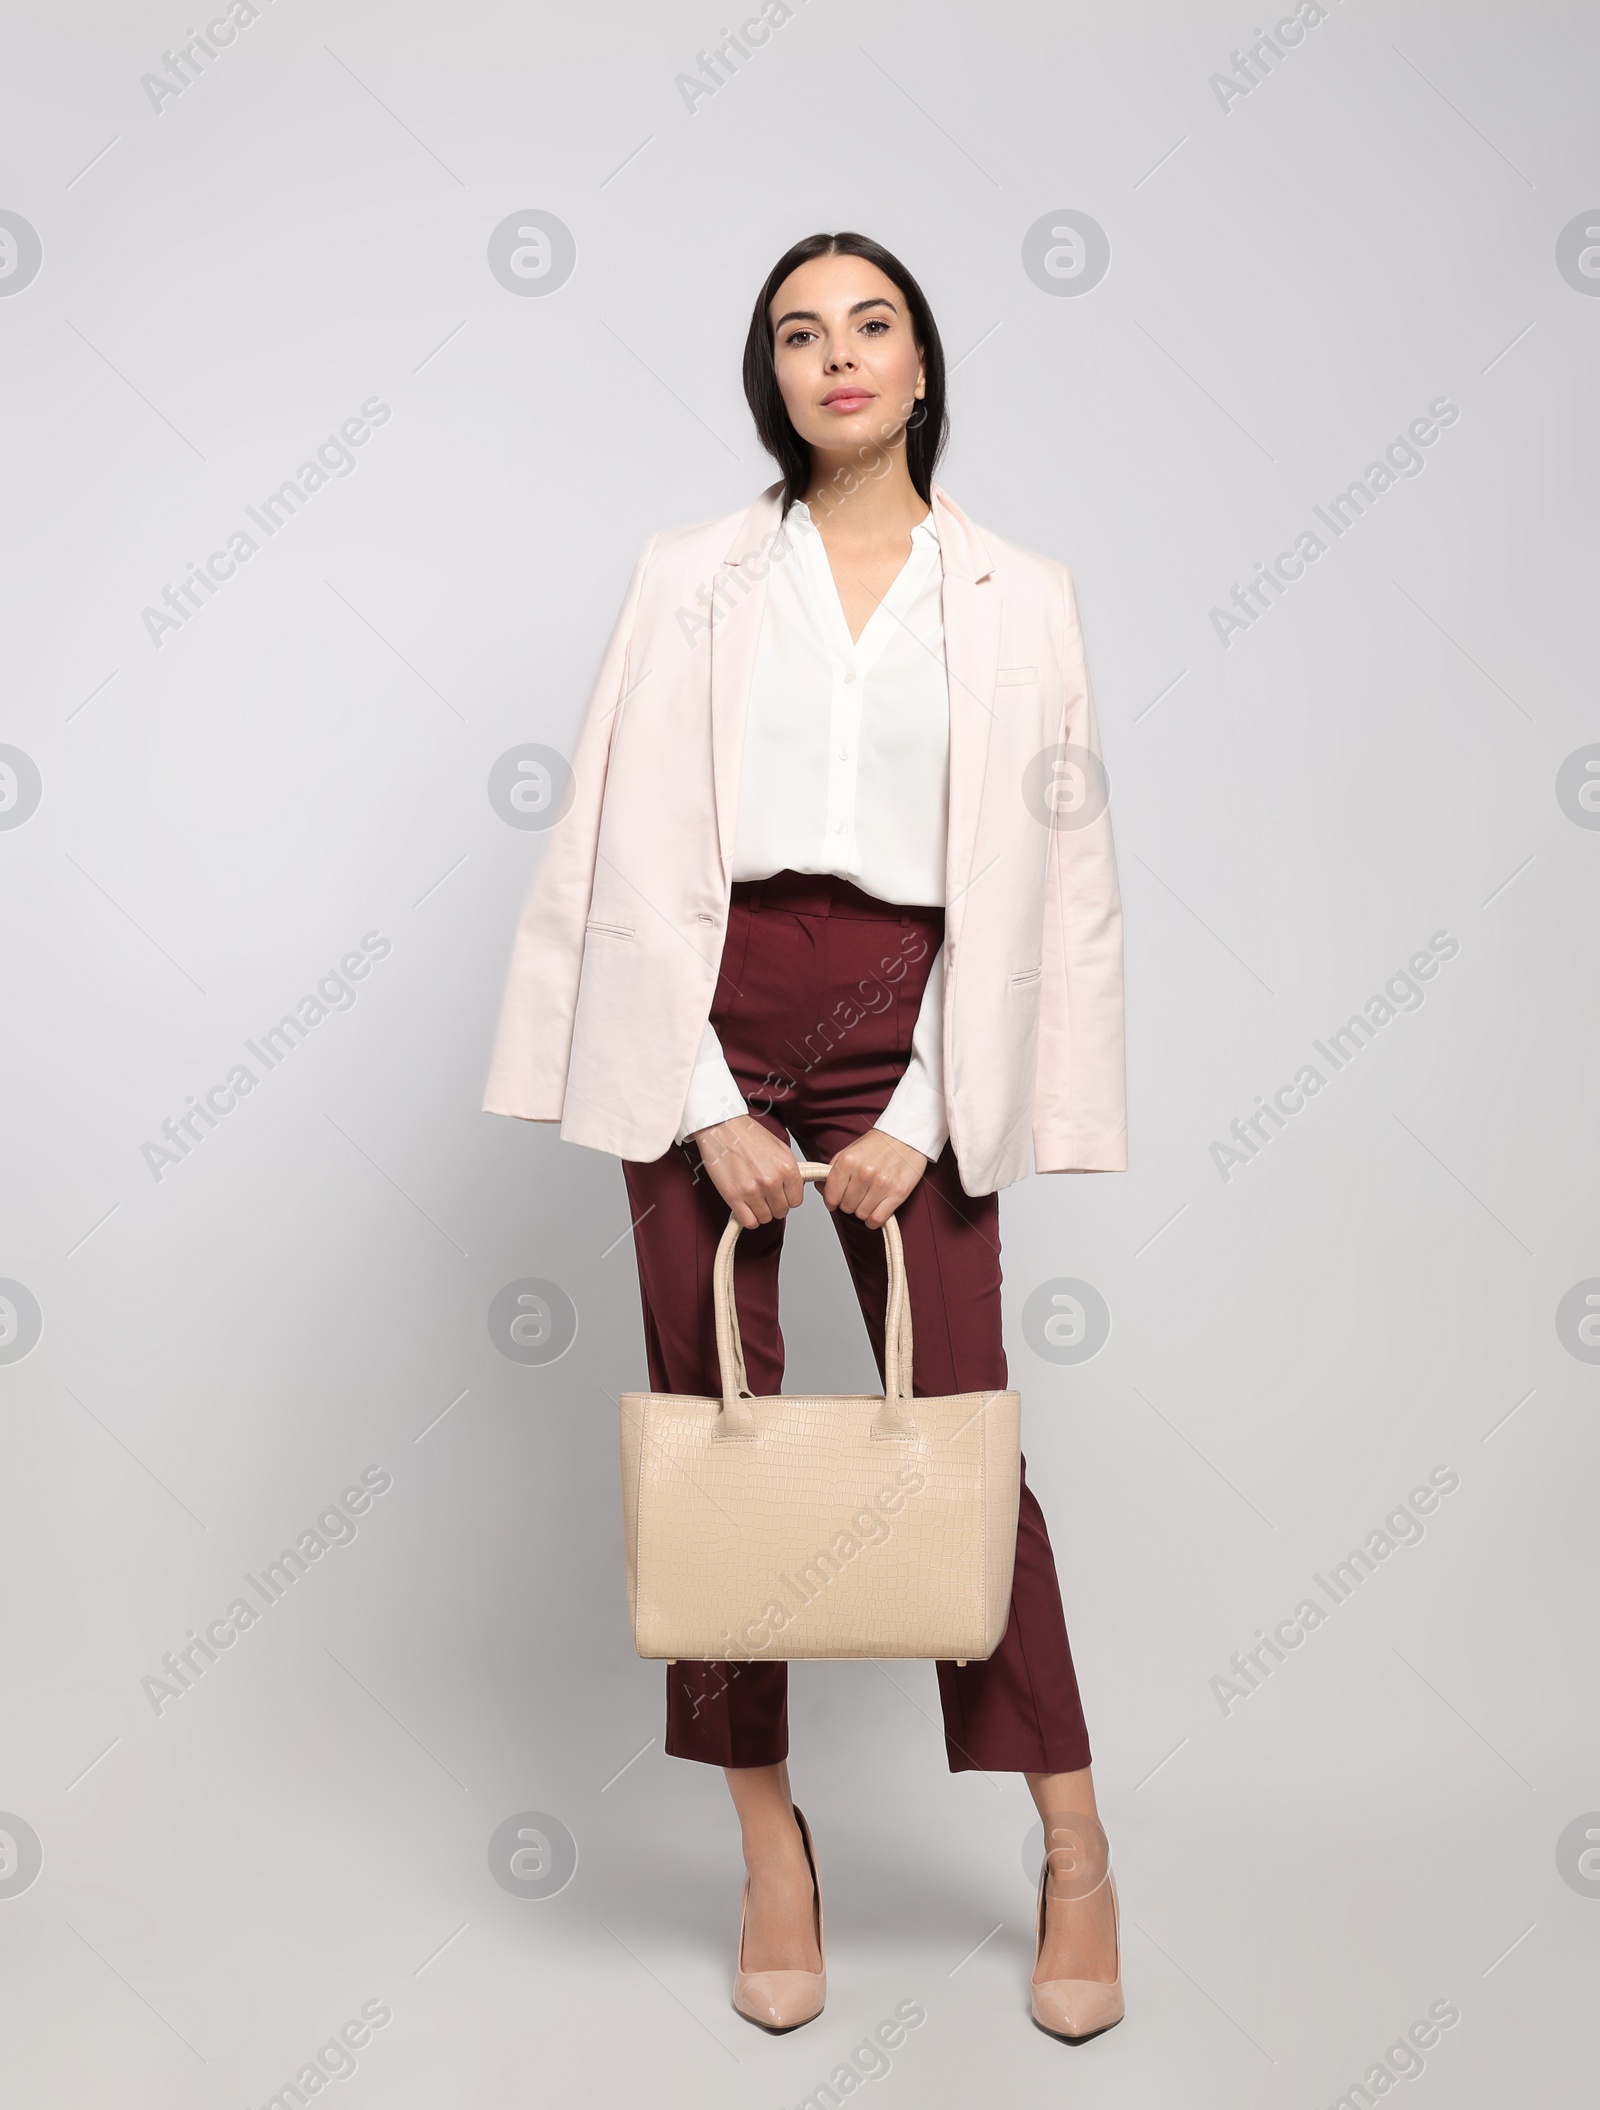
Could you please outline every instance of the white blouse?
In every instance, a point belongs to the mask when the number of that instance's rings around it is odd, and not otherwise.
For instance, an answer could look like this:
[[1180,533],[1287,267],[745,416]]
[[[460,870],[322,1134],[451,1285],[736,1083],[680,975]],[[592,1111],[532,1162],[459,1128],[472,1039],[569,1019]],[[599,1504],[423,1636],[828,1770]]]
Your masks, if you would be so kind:
[[[885,902],[944,905],[948,791],[949,704],[942,621],[942,562],[932,512],[911,530],[911,555],[856,641],[852,640],[822,538],[804,501],[796,501],[774,550],[748,708],[732,871],[735,882],[763,878],[782,870],[839,875]],[[875,1126],[937,1159],[948,1137],[943,1088],[943,944],[930,965],[907,1067]],[[708,1019],[677,1138],[748,1111]]]

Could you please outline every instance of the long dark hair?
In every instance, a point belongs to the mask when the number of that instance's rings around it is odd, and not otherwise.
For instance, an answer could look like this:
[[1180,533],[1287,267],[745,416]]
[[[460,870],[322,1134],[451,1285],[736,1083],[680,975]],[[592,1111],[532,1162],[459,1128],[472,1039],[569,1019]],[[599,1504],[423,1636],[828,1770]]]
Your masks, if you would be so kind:
[[796,268],[816,257],[834,254],[857,255],[877,267],[901,292],[924,368],[925,395],[905,426],[906,463],[914,489],[930,505],[933,471],[948,439],[944,356],[938,331],[921,287],[898,259],[882,245],[856,232],[817,233],[794,244],[770,270],[754,306],[743,358],[744,390],[761,442],[784,473],[783,516],[804,493],[811,476],[811,450],[791,422],[776,379],[770,309],[777,290]]

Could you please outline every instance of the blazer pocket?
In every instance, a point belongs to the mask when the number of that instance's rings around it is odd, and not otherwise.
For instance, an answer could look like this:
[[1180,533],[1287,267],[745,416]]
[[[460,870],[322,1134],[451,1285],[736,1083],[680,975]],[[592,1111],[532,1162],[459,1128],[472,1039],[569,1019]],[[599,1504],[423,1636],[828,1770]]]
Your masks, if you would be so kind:
[[634,927],[590,919],[586,925],[586,934],[631,942],[635,936]]
[[1042,972],[1042,963],[1031,968],[1014,973],[1010,979],[1011,988],[1018,989],[1029,987],[1040,980]]
[[999,666],[996,676],[996,686],[1021,685],[1038,682],[1038,667],[1031,665]]

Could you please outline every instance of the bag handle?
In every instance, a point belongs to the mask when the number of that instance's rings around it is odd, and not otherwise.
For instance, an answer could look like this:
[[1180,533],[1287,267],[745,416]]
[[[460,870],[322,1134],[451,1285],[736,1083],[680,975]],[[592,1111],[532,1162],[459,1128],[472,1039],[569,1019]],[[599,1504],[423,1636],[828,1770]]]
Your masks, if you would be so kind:
[[[872,1425],[872,1436],[915,1437],[917,1432],[912,1410],[912,1326],[901,1236],[894,1214],[881,1226],[887,1250],[888,1286],[885,1334],[885,1393]],[[734,1250],[742,1227],[731,1210],[714,1262],[713,1291],[722,1403],[712,1433],[718,1438],[752,1438],[757,1434],[733,1291]],[[823,1182],[832,1168],[827,1164],[802,1160],[799,1168],[803,1182]]]

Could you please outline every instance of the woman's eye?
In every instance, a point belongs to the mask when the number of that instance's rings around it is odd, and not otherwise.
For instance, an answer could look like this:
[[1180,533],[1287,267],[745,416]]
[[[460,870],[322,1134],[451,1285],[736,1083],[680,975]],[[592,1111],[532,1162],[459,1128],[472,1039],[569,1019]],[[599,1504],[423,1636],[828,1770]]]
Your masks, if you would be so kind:
[[807,330],[797,329],[785,337],[784,341],[785,347],[792,347],[813,334]]
[[870,318],[864,327],[869,329],[886,331],[890,326],[885,318]]

